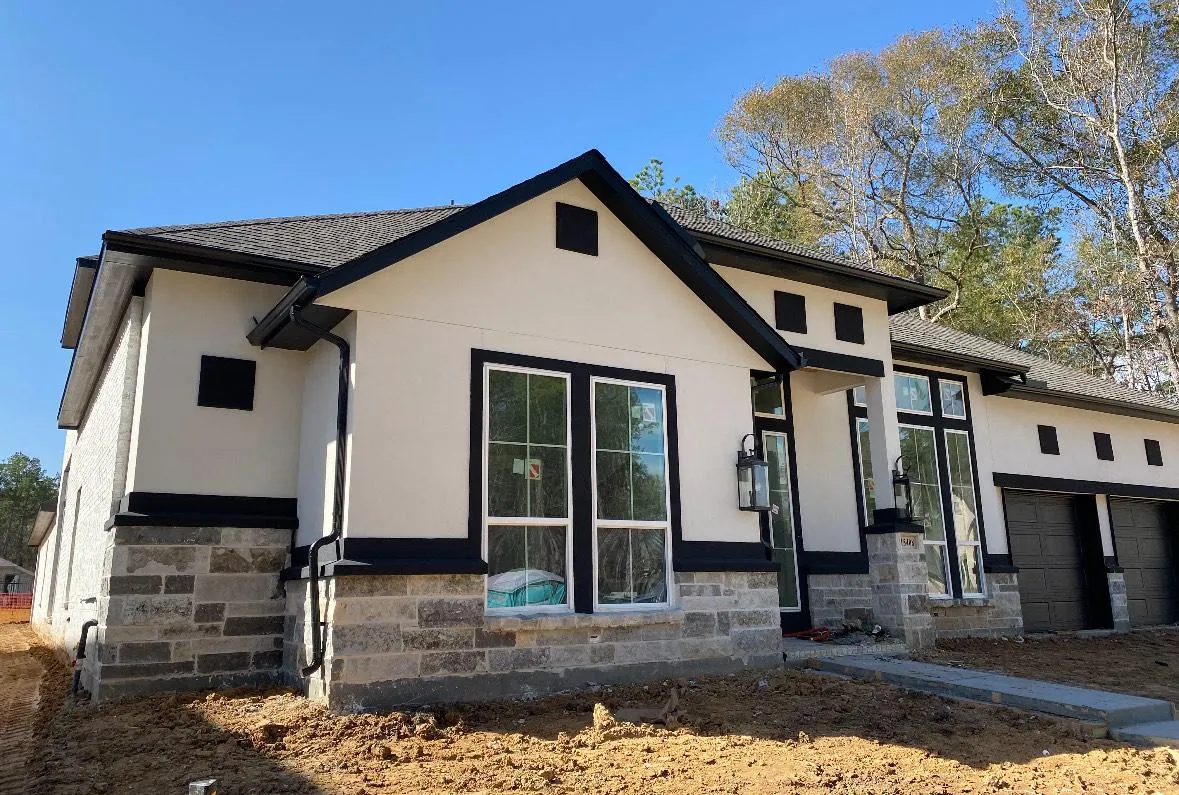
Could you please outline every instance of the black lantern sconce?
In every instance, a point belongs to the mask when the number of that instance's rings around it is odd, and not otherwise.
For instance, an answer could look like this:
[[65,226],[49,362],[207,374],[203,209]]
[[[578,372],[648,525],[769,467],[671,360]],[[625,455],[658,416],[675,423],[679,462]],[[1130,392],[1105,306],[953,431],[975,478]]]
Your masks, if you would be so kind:
[[897,457],[892,474],[892,482],[896,515],[897,520],[907,522],[912,521],[912,501],[911,482],[903,466],[903,455]]
[[753,444],[747,449],[744,443],[746,439],[757,438],[752,434],[747,434],[742,440],[736,464],[738,479],[739,509],[745,511],[770,511],[772,507],[769,494],[769,464],[759,457]]

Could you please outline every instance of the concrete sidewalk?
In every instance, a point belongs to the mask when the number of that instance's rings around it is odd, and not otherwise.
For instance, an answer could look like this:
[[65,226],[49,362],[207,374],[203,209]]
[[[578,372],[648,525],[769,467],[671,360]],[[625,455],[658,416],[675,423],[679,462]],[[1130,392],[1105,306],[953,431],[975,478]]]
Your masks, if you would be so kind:
[[1179,744],[1179,721],[1175,720],[1174,707],[1166,701],[1027,679],[999,674],[872,655],[815,660],[811,665],[821,671],[859,679],[881,681],[922,692],[989,703],[1104,724],[1115,739],[1144,744]]

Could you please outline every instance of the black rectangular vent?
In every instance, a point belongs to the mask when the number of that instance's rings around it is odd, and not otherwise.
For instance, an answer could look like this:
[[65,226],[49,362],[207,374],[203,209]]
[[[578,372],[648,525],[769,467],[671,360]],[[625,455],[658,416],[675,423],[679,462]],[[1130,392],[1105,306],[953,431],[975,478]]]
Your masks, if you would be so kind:
[[860,344],[864,344],[865,340],[864,331],[863,313],[860,307],[847,305],[835,302],[834,307],[835,335],[838,340]]
[[556,247],[562,249],[593,256],[598,256],[598,216],[597,211],[558,202],[556,206]]
[[1099,460],[1114,461],[1114,455],[1111,436],[1107,433],[1095,432],[1093,433],[1097,457]]
[[786,292],[774,291],[775,327],[779,330],[805,334],[807,330],[806,308],[805,297],[801,295]]
[[1037,428],[1039,439],[1040,449],[1043,454],[1054,455],[1059,455],[1060,453],[1056,426],[1046,425],[1038,425]]
[[199,406],[251,411],[253,407],[256,370],[256,361],[250,360],[206,355],[202,355],[201,360],[197,402]]
[[1146,456],[1148,465],[1155,466],[1163,466],[1163,462],[1160,441],[1152,439],[1144,439],[1145,444]]

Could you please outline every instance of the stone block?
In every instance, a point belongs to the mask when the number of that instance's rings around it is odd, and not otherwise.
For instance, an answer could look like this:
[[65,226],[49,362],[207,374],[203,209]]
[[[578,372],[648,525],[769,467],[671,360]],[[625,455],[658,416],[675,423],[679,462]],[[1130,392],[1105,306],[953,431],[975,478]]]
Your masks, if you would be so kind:
[[775,610],[736,610],[728,612],[732,628],[760,628],[778,626],[780,622],[779,612]]
[[572,628],[564,629],[541,630],[533,632],[527,631],[517,631],[516,646],[533,646],[576,645],[589,643],[592,635],[597,635],[601,636],[602,630],[591,628]]
[[471,628],[440,628],[418,629],[402,628],[401,634],[404,649],[425,651],[444,650],[472,649],[475,645],[474,639],[476,630]]
[[253,574],[209,574],[197,576],[194,593],[196,600],[200,602],[229,602],[262,601],[270,599],[281,599],[282,595],[277,575]]
[[114,530],[114,545],[121,546],[159,545],[184,546],[214,545],[221,542],[222,534],[221,528],[185,527],[118,526]]
[[366,575],[360,576],[335,577],[330,580],[335,598],[346,597],[403,596],[407,594],[408,577],[404,575]]
[[171,640],[216,637],[221,635],[222,627],[220,623],[198,624],[189,621],[186,621],[160,627],[157,635],[162,639],[166,638]]
[[118,647],[118,663],[144,663],[167,662],[172,661],[172,652],[171,643],[156,641],[152,642],[122,643]]
[[514,647],[516,644],[516,632],[489,632],[481,628],[474,629],[474,644],[475,648],[491,648]]
[[734,629],[730,635],[734,651],[744,656],[777,652],[781,649],[782,631],[776,627],[767,629],[752,629],[740,630]]
[[549,660],[548,667],[556,668],[583,667],[591,664],[591,652],[592,646],[586,645],[579,646],[561,646],[548,648]]
[[196,673],[216,673],[248,670],[250,666],[250,652],[231,652],[226,653],[198,654],[196,658]]
[[[193,602],[189,596],[129,596],[121,598],[121,610],[118,623],[131,626],[162,626],[188,623],[191,619],[193,611]],[[114,611],[112,599],[112,621]]]
[[285,602],[280,599],[270,599],[265,601],[251,602],[231,602],[226,605],[226,616],[250,616],[285,615]]
[[336,598],[332,623],[339,624],[352,624],[376,622],[383,623],[399,623],[403,625],[416,625],[418,618],[417,597],[395,596],[391,597]]
[[182,661],[178,662],[147,663],[108,665],[102,667],[102,680],[115,679],[138,678],[148,677],[153,678],[189,674],[193,673],[193,663],[189,661]]
[[283,630],[283,616],[244,616],[242,617],[229,617],[225,619],[223,631],[224,636],[247,635],[280,635]]
[[362,683],[393,680],[419,676],[421,668],[421,655],[416,653],[400,653],[344,658],[342,678],[344,682]]
[[477,626],[483,624],[484,607],[482,598],[422,598],[418,604],[418,625],[422,627]]
[[291,545],[291,531],[285,529],[263,528],[223,528],[222,533],[221,544],[225,546],[266,547],[280,547],[285,550]]
[[493,649],[487,651],[487,669],[493,671],[523,670],[549,667],[550,657],[550,647],[535,647],[533,648]]
[[332,653],[338,655],[353,655],[386,653],[402,651],[402,627],[397,624],[361,624],[359,625],[333,625],[331,631],[331,645]]
[[254,652],[252,656],[252,667],[259,670],[264,670],[277,669],[282,667],[283,659],[283,651],[280,649],[266,651]]
[[138,595],[159,594],[162,589],[162,581],[159,575],[116,575],[108,578],[106,582],[106,593],[110,595]]
[[613,644],[599,643],[589,645],[590,663],[596,665],[613,663],[615,659],[615,648]]
[[194,612],[194,622],[199,623],[208,623],[221,621],[225,618],[226,607],[226,603],[203,603],[196,605]]
[[413,595],[475,596],[482,597],[484,592],[484,583],[482,575],[452,574],[448,575],[416,575],[408,578],[408,594]]
[[714,583],[712,584],[684,584],[679,586],[679,592],[682,597],[715,597],[721,595],[721,586]]
[[166,594],[192,594],[194,589],[195,579],[193,575],[169,575],[164,578],[164,587],[163,592]]
[[671,624],[654,624],[641,627],[641,639],[645,641],[652,641],[673,640],[678,639],[681,635],[682,625],[678,623]]
[[421,658],[420,676],[434,676],[444,674],[457,674],[483,672],[487,671],[486,651],[446,651],[446,652],[424,653]]
[[269,547],[213,547],[210,551],[209,572],[214,573],[278,573],[284,566],[287,554],[285,548]]
[[718,634],[717,621],[717,614],[710,612],[689,612],[684,614],[684,622],[682,626],[682,637],[686,638],[693,637],[710,637]]

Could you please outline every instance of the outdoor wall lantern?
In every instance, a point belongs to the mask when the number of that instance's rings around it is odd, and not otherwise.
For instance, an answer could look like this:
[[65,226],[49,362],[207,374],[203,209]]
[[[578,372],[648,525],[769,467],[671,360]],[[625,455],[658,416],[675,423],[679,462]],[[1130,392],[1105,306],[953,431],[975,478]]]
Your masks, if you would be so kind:
[[892,482],[897,521],[912,521],[912,505],[911,482],[903,466],[903,456],[897,457],[892,474]]
[[769,464],[758,456],[754,445],[746,449],[745,440],[755,438],[753,434],[747,434],[742,440],[737,461],[739,508],[745,511],[768,511],[772,508],[769,495]]

